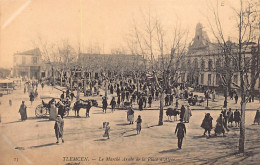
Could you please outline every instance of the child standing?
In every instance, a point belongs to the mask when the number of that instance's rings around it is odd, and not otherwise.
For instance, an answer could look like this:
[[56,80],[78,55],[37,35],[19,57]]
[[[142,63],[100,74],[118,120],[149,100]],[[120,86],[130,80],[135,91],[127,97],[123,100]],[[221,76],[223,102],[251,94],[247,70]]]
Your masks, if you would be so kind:
[[108,137],[109,140],[109,136],[110,128],[109,123],[108,121],[105,128],[105,132],[103,136],[104,137]]
[[137,134],[140,134],[141,130],[141,126],[142,120],[140,115],[139,115],[136,121],[137,123]]

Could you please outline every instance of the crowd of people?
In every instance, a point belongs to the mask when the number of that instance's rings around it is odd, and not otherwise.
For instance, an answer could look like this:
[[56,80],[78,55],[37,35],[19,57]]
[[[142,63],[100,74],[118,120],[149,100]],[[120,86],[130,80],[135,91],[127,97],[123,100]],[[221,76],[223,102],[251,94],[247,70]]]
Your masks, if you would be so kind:
[[[134,120],[136,123],[136,130],[139,135],[141,131],[142,119],[140,114],[135,121],[134,113],[135,113],[133,106],[136,105],[140,111],[152,108],[154,102],[159,100],[164,95],[164,107],[172,107],[177,111],[179,111],[180,117],[180,123],[177,124],[175,132],[178,138],[178,148],[182,149],[182,144],[183,138],[186,133],[185,123],[189,123],[192,115],[192,111],[190,107],[195,105],[204,101],[205,98],[209,99],[210,97],[215,102],[216,94],[215,90],[210,91],[208,90],[204,92],[204,98],[198,97],[198,95],[194,95],[190,89],[182,85],[176,85],[169,89],[161,93],[160,89],[155,86],[144,79],[137,80],[133,78],[117,78],[113,79],[110,79],[90,81],[88,85],[91,94],[97,93],[100,94],[100,88],[103,88],[106,94],[102,96],[102,109],[104,113],[106,113],[109,105],[113,113],[116,109],[127,108],[127,120],[130,124],[134,124]],[[77,89],[74,88],[74,90],[68,87],[66,91],[63,91],[58,102],[52,99],[49,103],[42,103],[48,105],[49,111],[49,119],[55,121],[55,125],[54,128],[58,144],[60,137],[64,143],[63,134],[65,108],[67,104],[69,107],[76,97],[75,104],[79,104],[85,100],[80,99],[80,84]],[[233,127],[233,122],[235,127],[239,127],[241,119],[240,112],[236,109],[234,112],[230,107],[229,109],[223,108],[219,116],[216,121],[216,125],[214,131],[214,135],[223,134],[225,137],[225,132],[229,131],[229,127]],[[26,82],[24,86],[24,93],[29,92],[29,98],[31,105],[38,94],[37,88],[40,83],[43,90],[45,84],[36,82]],[[201,125],[204,130],[203,136],[211,136],[211,131],[213,127],[212,123],[213,119],[210,113],[206,113]],[[27,115],[25,102],[23,101],[20,107],[19,112],[21,116],[21,120],[23,121],[27,119]],[[89,117],[89,111],[91,107],[91,102],[88,101],[85,107],[86,109],[86,117]],[[258,109],[253,123],[260,124],[260,115]],[[105,128],[104,137],[110,138],[109,134],[110,128],[108,123]],[[79,110],[75,109],[75,116],[79,116]],[[237,94],[235,93],[234,99],[237,101]],[[113,96],[109,101],[107,95]],[[180,106],[179,100],[182,100],[183,104]],[[76,96],[74,93],[76,90]]]
[[[229,127],[233,127],[233,122],[235,122],[235,127],[239,127],[240,125],[241,119],[241,115],[237,108],[234,112],[233,112],[231,108],[229,108],[228,112],[227,109],[222,109],[222,110],[219,116],[216,121],[216,125],[214,130],[215,132],[215,136],[217,136],[219,134],[223,134],[223,136],[225,136],[225,132],[230,130],[227,128]],[[211,136],[212,124],[213,119],[210,114],[211,113],[206,113],[201,125],[201,127],[205,130],[203,135],[206,136],[206,133],[208,133],[208,137],[210,137]],[[256,115],[257,117],[257,113],[260,111],[257,111]],[[230,122],[230,126],[229,124]]]
[[31,103],[31,106],[34,100],[38,95],[38,86],[39,82],[35,80],[33,81],[29,81],[25,82],[24,87],[24,93],[28,93],[29,95],[29,99]]

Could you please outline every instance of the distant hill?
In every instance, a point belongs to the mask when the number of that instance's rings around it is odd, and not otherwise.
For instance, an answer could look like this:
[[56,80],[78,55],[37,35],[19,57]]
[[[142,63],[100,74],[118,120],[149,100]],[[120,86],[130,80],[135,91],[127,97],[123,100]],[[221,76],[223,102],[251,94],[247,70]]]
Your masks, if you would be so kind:
[[5,78],[9,76],[11,72],[11,70],[9,69],[1,68],[0,66],[0,78]]

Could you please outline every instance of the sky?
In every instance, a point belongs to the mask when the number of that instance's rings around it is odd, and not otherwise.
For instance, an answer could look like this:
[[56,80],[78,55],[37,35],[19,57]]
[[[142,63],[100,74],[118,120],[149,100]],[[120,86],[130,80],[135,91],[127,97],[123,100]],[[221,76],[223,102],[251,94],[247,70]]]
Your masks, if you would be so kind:
[[[133,25],[133,20],[141,20],[144,12],[149,11],[153,14],[157,15],[162,21],[166,27],[172,27],[177,21],[183,25],[181,26],[189,29],[189,42],[194,35],[196,24],[200,22],[206,28],[203,30],[210,31],[207,27],[208,22],[207,19],[210,4],[208,0],[0,0],[0,23],[1,27],[0,32],[0,67],[11,68],[13,64],[13,53],[25,51],[34,48],[33,42],[37,42],[39,38],[48,43],[57,43],[67,39],[74,46],[80,45],[83,53],[89,45],[100,45],[103,49],[103,53],[110,53],[111,49],[123,47],[125,43],[125,39]],[[237,0],[220,0],[219,9],[221,18],[223,18],[223,24],[227,31],[227,35],[232,32],[232,28],[236,28],[230,23],[233,18],[233,13],[229,6],[237,6]]]

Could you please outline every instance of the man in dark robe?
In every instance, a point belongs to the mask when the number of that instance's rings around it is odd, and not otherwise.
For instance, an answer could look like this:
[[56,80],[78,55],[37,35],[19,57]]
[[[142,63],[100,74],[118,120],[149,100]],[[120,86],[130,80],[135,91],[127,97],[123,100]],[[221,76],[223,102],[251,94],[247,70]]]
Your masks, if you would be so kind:
[[113,97],[110,103],[111,107],[111,108],[112,113],[115,109],[116,104],[115,97]]
[[182,105],[180,115],[180,120],[184,120],[183,119],[185,112],[186,109],[185,109],[184,105]]
[[31,106],[34,100],[34,96],[32,92],[31,92],[29,96],[31,102]]
[[227,127],[228,121],[228,117],[226,108],[225,110],[224,108],[221,112],[223,117],[223,121],[224,127],[225,127],[227,131],[229,131]]
[[114,89],[112,84],[110,87],[110,94],[113,94]]
[[143,94],[142,101],[143,99],[144,108],[146,108],[147,101],[147,97],[144,95]]
[[211,134],[210,136],[210,132],[212,129],[212,121],[213,119],[210,115],[210,113],[207,113],[205,116],[205,117],[201,125],[202,129],[203,127],[204,129],[205,130],[203,135],[206,136],[206,132],[208,132],[208,135],[210,138]]
[[170,97],[170,105],[173,105],[173,94],[171,94]]
[[238,95],[236,93],[235,98],[235,104],[237,104],[238,100]]
[[132,95],[132,102],[135,103],[136,99],[136,95],[135,91]]
[[63,119],[65,111],[65,106],[62,102],[61,99],[56,105],[58,108],[58,115],[60,115],[62,119]]
[[27,109],[26,111],[27,107],[24,103],[24,101],[22,101],[22,103],[19,109],[19,112],[21,116],[21,120],[23,121],[27,119]]
[[220,114],[219,118],[216,120],[217,124],[216,122],[215,132],[215,136],[218,136],[216,135],[221,133],[224,135],[222,136],[226,136],[223,134],[225,134],[224,123],[223,114]]
[[153,99],[151,94],[148,99],[149,108],[151,108],[152,100]]
[[118,86],[117,88],[117,92],[116,90],[117,94],[117,97],[119,97],[121,92],[120,88]]
[[102,97],[102,102],[103,106],[102,109],[103,107],[103,112],[105,112],[106,114],[107,104],[108,106],[107,99],[105,96],[103,99]]
[[234,119],[236,127],[240,127],[239,126],[241,120],[241,116],[239,111],[238,110],[237,108],[234,113]]
[[64,99],[65,98],[64,93],[65,92],[63,92],[60,97],[62,99]]
[[73,101],[73,99],[75,96],[72,90],[70,94],[71,101]]
[[126,100],[129,101],[129,96],[130,94],[128,90],[126,90]]
[[71,96],[69,96],[70,93],[68,88],[66,91],[66,98]]
[[169,98],[167,94],[165,97],[165,106],[168,106],[169,104]]
[[227,113],[228,118],[227,119],[228,124],[231,123],[231,127],[233,127],[232,123],[233,123],[234,116],[232,111],[230,107],[229,110]]
[[121,101],[124,102],[125,98],[125,92],[126,91],[122,90],[121,95]]
[[260,113],[258,109],[256,112],[256,114],[254,120],[254,124],[258,123],[259,126],[260,124]]
[[117,104],[118,108],[120,108],[121,98],[120,100],[120,95],[119,95],[117,100]]
[[138,105],[139,105],[139,109],[140,111],[143,110],[143,101],[142,96],[139,100]]
[[181,149],[182,148],[182,144],[184,136],[186,133],[186,129],[185,125],[181,119],[180,122],[181,123],[178,123],[175,130],[175,135],[177,132],[178,144],[178,148]]
[[156,96],[155,100],[158,100],[159,94],[159,90],[156,90],[155,94]]

